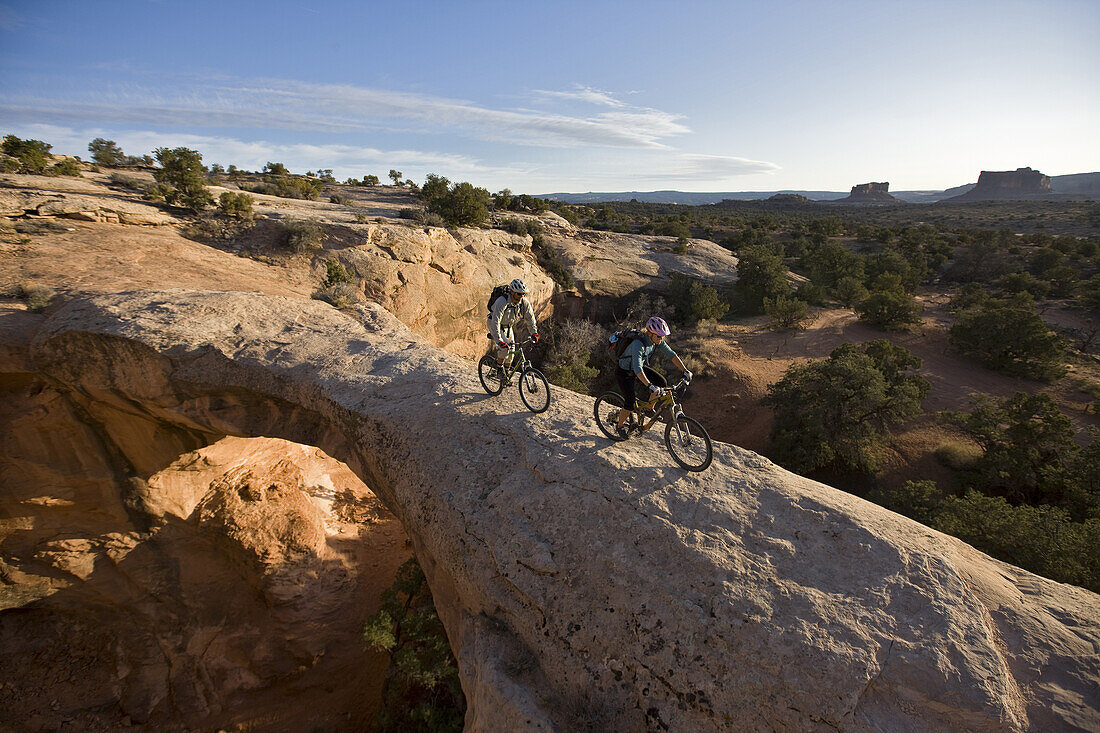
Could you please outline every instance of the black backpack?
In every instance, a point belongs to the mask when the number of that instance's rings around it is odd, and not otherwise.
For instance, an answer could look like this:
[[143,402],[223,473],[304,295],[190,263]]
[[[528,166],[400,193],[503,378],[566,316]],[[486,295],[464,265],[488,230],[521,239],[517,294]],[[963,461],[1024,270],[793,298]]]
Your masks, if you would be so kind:
[[630,344],[635,340],[644,336],[646,331],[638,329],[626,329],[613,333],[609,338],[609,345],[606,351],[617,364],[623,353]]
[[508,286],[506,285],[497,285],[491,292],[487,305],[489,312],[492,312],[493,305],[499,297],[506,295]]

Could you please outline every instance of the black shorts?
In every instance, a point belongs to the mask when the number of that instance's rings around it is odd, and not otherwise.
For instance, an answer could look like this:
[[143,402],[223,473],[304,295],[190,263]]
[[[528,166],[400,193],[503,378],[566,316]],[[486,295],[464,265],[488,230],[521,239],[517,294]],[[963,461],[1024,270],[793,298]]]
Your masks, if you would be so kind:
[[[616,377],[622,394],[624,398],[624,406],[633,409],[637,395],[637,389],[641,390],[646,400],[649,396],[649,389],[639,381],[633,371],[616,367]],[[659,387],[667,387],[667,382],[663,376],[646,366],[643,370],[646,377],[651,383]]]

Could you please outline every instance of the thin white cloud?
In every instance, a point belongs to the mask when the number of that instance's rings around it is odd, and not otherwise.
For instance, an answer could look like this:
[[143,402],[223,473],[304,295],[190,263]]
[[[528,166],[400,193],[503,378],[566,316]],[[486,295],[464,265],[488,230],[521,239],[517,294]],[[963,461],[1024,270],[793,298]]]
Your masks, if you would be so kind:
[[672,162],[669,168],[661,171],[661,178],[668,180],[689,180],[695,182],[719,181],[735,177],[763,174],[771,174],[781,170],[780,166],[770,162],[753,160],[738,157],[696,154],[679,154]]
[[[321,85],[285,80],[221,80],[220,84],[195,86],[166,94],[149,89],[127,90],[106,95],[100,90],[96,99],[0,98],[0,117],[26,122],[43,121],[66,123],[136,123],[145,125],[227,127],[338,132],[362,131],[403,119],[407,124],[427,126],[431,131],[457,133],[484,140],[503,141],[532,146],[565,148],[592,146],[651,149],[667,148],[667,138],[691,132],[679,115],[658,110],[617,105],[615,111],[592,115],[576,115],[520,109],[495,109],[464,100],[347,85]],[[605,93],[593,92],[598,99]]]
[[612,93],[585,86],[578,85],[575,89],[566,91],[534,90],[533,93],[542,97],[557,99],[574,100],[592,104],[614,107],[626,107],[625,103],[617,99]]

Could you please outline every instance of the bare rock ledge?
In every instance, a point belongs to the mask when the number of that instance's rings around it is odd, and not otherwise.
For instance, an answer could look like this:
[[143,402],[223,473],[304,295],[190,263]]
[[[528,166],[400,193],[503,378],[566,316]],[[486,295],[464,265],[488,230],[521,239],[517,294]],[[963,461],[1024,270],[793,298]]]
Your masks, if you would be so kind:
[[468,706],[466,730],[640,731],[844,730],[935,731],[1100,730],[1100,597],[993,560],[964,543],[835,489],[789,473],[754,453],[718,443],[714,465],[703,475],[685,475],[653,437],[615,446],[598,435],[591,417],[592,399],[556,389],[550,410],[537,416],[525,411],[513,389],[494,399],[482,393],[472,363],[429,346],[376,305],[362,306],[351,317],[319,302],[237,292],[141,291],[71,301],[44,322],[25,354],[17,344],[0,348],[4,371],[36,372],[83,399],[106,430],[125,419],[131,443],[167,440],[174,434],[205,445],[225,435],[278,437],[316,446],[349,465],[400,518],[423,565],[460,666]]

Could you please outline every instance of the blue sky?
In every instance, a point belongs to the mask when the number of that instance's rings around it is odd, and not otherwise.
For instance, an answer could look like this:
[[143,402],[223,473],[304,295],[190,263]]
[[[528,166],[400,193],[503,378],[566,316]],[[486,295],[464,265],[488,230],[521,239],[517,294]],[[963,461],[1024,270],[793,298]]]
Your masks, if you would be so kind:
[[976,180],[979,171],[1031,166],[1051,175],[1100,171],[1100,7],[1097,0],[908,2],[598,2],[232,2],[0,0],[0,132],[46,140],[58,152],[85,155],[92,137],[115,139],[130,155],[183,145],[202,151],[205,161],[256,169],[271,159],[297,171],[331,167],[339,179],[397,169],[418,182],[431,172],[490,188],[535,193],[600,190],[845,190],[858,182],[889,181],[893,190],[946,188]]

